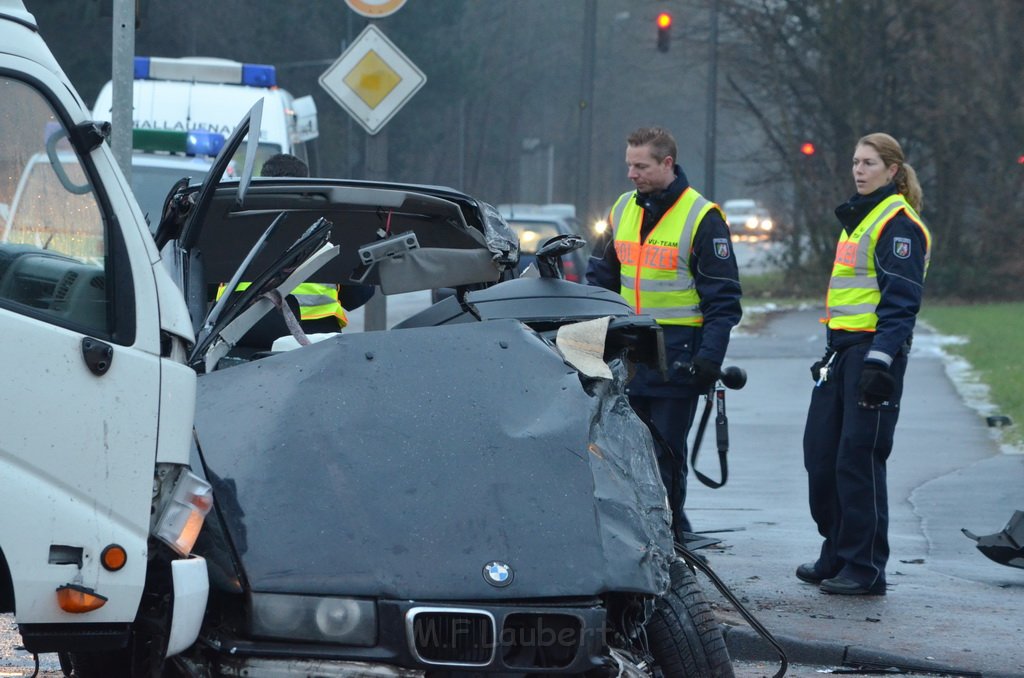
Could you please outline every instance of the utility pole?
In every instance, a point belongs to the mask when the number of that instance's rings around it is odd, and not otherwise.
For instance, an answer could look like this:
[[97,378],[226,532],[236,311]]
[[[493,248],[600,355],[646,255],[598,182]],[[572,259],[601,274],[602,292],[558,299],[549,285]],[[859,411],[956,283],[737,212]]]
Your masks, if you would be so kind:
[[111,133],[110,143],[113,154],[127,180],[131,181],[132,132],[133,128],[133,95],[136,9],[136,0],[113,0],[112,53],[112,90]]
[[706,139],[704,191],[709,200],[714,200],[715,186],[716,136],[717,73],[718,20],[719,8],[719,0],[712,0],[711,7],[709,51],[710,49],[706,118]]
[[[386,128],[373,135],[367,134],[365,138],[365,179],[373,181],[385,181],[388,177],[388,136]],[[375,293],[364,306],[364,331],[387,330],[387,300],[379,286]]]
[[577,215],[582,223],[590,220],[590,191],[592,131],[592,118],[596,48],[597,9],[596,0],[585,0],[584,11],[582,70],[580,99],[579,103],[580,113],[578,167],[576,193]]

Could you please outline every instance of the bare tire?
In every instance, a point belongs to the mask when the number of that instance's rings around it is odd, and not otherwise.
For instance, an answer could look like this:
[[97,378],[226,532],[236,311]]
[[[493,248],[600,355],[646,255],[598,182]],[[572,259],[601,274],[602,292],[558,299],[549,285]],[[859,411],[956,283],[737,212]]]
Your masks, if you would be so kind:
[[711,609],[691,570],[681,561],[672,564],[670,572],[672,584],[667,592],[657,603],[654,614],[646,627],[651,653],[663,675],[691,678],[733,678],[734,674],[724,637]]

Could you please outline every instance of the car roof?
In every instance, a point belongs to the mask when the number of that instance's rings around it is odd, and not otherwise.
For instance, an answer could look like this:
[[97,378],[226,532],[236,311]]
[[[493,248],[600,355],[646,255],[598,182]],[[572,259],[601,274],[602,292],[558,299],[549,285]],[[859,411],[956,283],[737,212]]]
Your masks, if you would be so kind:
[[32,25],[34,27],[36,23],[33,15],[25,9],[24,3],[20,0],[0,0],[0,13],[23,23]]
[[207,170],[212,166],[212,159],[208,157],[134,152],[131,161],[133,166],[172,168],[183,168],[187,169],[200,168]]
[[759,206],[758,200],[750,199],[730,199],[732,200],[727,200],[722,203],[723,208],[726,209],[731,207],[735,209],[744,208],[754,208]]
[[[322,283],[379,285],[384,294],[496,282],[515,268],[519,258],[518,238],[494,207],[448,187],[307,177],[253,177],[252,170],[258,138],[248,131],[259,128],[263,101],[257,102],[225,143],[200,187],[178,182],[167,199],[155,237],[158,247],[175,250],[171,266],[186,295],[199,338],[189,362],[195,362],[221,332],[248,310],[266,292],[311,280]],[[228,283],[231,290],[240,280],[253,283],[225,306],[218,302],[206,317],[206,291],[211,284]],[[225,178],[232,157],[243,148],[245,157],[237,178]]]
[[480,206],[468,196],[430,187],[328,179],[256,178],[251,181],[243,206],[239,208],[234,204],[238,180],[224,180],[215,189],[198,241],[208,276],[218,280],[227,280],[258,237],[278,214],[287,213],[287,217],[265,253],[252,262],[255,269],[270,261],[271,255],[296,238],[316,219],[322,216],[335,224],[330,241],[343,247],[341,253],[323,272],[327,280],[348,281],[362,262],[358,248],[407,232],[415,232],[419,247],[486,250],[488,245]]

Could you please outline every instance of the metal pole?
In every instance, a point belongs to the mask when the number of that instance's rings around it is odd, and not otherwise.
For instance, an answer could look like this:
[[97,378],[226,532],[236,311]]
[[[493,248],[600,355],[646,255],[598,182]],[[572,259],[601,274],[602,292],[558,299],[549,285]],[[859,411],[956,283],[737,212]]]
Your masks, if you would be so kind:
[[547,173],[546,200],[547,204],[553,204],[553,184],[554,162],[554,144],[549,142],[547,149]]
[[579,106],[581,112],[578,146],[579,168],[577,176],[576,201],[580,220],[586,223],[590,221],[590,192],[593,94],[594,90],[594,64],[596,57],[596,39],[597,11],[596,0],[586,0],[584,7],[583,45],[581,87]]
[[466,120],[466,99],[462,98],[459,103],[458,114],[458,133],[457,140],[458,144],[457,177],[457,187],[461,192],[466,190],[465,162],[467,129]]
[[112,72],[111,149],[116,160],[127,180],[131,182],[131,168],[133,113],[133,92],[135,37],[135,8],[136,0],[113,0],[112,53]]
[[716,136],[717,71],[718,22],[719,6],[719,0],[712,0],[711,6],[710,35],[709,43],[710,47],[706,123],[705,183],[704,188],[704,195],[714,201],[715,183]]
[[[387,177],[388,138],[386,129],[382,129],[375,135],[366,135],[365,154],[366,179],[373,181],[384,181]],[[378,286],[376,292],[364,306],[364,331],[387,330],[387,307],[386,298]]]

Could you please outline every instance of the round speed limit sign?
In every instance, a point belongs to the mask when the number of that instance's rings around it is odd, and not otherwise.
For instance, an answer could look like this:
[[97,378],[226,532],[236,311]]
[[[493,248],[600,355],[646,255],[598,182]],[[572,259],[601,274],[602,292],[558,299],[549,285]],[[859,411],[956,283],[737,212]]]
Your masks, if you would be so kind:
[[346,0],[346,3],[352,10],[361,15],[370,18],[380,18],[388,16],[394,13],[404,5],[407,0]]

